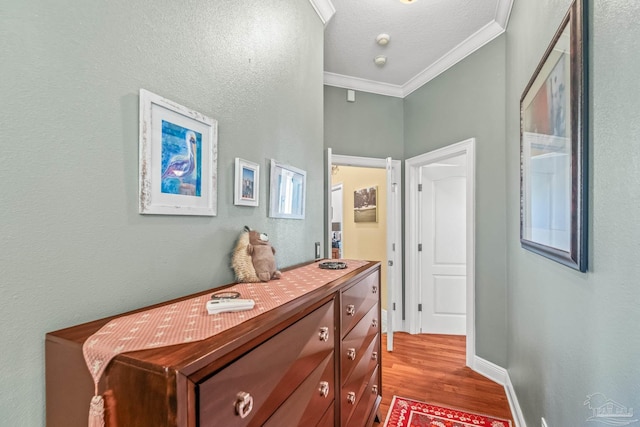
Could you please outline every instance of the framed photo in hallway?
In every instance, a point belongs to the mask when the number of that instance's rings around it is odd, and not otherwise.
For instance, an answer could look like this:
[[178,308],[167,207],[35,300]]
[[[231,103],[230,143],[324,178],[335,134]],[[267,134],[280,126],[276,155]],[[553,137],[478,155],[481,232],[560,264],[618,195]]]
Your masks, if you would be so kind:
[[378,222],[377,197],[377,186],[362,188],[354,191],[354,223]]
[[249,206],[259,206],[259,165],[240,158],[235,158],[235,177],[234,200],[234,205]]
[[572,4],[522,95],[520,103],[521,128],[520,147],[521,158],[520,195],[520,238],[522,247],[582,272],[587,270],[587,198],[586,181],[587,171],[586,152],[587,130],[587,94],[585,16],[584,0],[575,0]]
[[269,217],[276,218],[301,219],[305,219],[306,179],[306,171],[292,166],[281,163],[271,158],[270,177],[270,196]]
[[139,111],[139,214],[146,214],[216,216],[217,210],[217,121],[202,114],[145,90],[140,88]]

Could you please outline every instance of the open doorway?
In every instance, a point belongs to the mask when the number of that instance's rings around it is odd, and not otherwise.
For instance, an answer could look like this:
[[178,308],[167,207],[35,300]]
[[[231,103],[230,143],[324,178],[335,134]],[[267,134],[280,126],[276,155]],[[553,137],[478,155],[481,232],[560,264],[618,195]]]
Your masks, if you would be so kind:
[[[381,270],[383,315],[382,323],[387,333],[387,348],[390,352],[393,347],[393,331],[404,330],[403,311],[401,223],[401,195],[400,172],[401,164],[399,160],[369,158],[335,155],[328,148],[327,153],[327,244],[327,256],[332,256],[336,245],[334,238],[339,237],[338,254],[344,258],[361,258],[381,261]],[[333,193],[342,185],[342,205],[341,214],[334,213]],[[370,249],[375,246],[380,252],[374,255],[357,251],[358,247]],[[341,225],[334,224],[334,218],[341,217]],[[363,168],[360,172],[352,168]]]
[[405,160],[406,199],[406,299],[417,303],[407,306],[407,322],[411,333],[427,332],[466,335],[466,355],[467,365],[472,366],[475,352],[475,140],[474,138]]

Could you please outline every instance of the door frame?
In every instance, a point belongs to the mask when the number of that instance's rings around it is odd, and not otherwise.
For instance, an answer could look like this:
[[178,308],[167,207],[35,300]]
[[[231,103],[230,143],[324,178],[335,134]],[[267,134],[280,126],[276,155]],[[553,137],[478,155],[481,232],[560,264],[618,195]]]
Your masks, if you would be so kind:
[[[387,194],[387,236],[393,236],[387,239],[387,260],[382,262],[393,261],[393,268],[388,268],[388,274],[387,283],[392,283],[396,285],[388,290],[388,311],[391,315],[387,325],[388,329],[388,348],[393,348],[392,331],[406,331],[402,317],[404,310],[403,285],[402,278],[403,247],[402,240],[402,205],[401,160],[390,160],[395,182],[389,182],[389,173],[387,173],[387,187],[395,186],[395,204],[392,203],[392,197]],[[325,186],[329,190],[326,213],[327,221],[326,245],[330,257],[331,233],[331,165],[338,165],[370,168],[387,169],[387,159],[374,158],[333,154],[330,147],[326,152],[327,158],[327,182]],[[391,309],[395,303],[395,310]],[[395,241],[395,247],[392,246]]]
[[[418,244],[427,242],[420,242],[418,232],[419,228],[419,208],[418,185],[420,181],[420,169],[424,166],[456,156],[466,154],[467,158],[466,165],[466,257],[467,261],[466,270],[466,360],[467,366],[472,366],[475,355],[475,178],[476,159],[475,154],[475,137],[405,160],[405,255],[405,292],[407,301],[417,301],[420,294],[418,285],[420,277]],[[407,307],[406,315],[409,333],[416,334],[420,331],[418,305]]]

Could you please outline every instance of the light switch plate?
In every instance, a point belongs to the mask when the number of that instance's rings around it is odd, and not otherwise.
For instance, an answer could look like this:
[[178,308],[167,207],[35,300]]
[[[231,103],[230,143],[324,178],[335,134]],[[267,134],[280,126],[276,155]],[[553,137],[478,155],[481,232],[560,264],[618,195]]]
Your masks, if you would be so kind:
[[347,101],[350,102],[355,102],[355,91],[350,89],[348,89],[347,92]]
[[315,242],[315,259],[319,259],[321,257],[320,250],[320,242]]

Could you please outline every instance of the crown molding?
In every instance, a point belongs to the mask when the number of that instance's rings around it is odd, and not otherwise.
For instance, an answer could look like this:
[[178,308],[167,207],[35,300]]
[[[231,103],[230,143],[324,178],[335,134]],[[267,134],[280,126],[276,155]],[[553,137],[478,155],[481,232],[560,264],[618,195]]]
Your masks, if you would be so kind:
[[[324,73],[324,84],[327,85],[373,93],[383,95],[404,98],[473,53],[505,32],[514,0],[500,0],[496,7],[495,19],[483,27],[451,50],[427,68],[410,79],[403,85],[395,85],[327,72]],[[313,2],[318,0],[309,0]]]
[[401,86],[327,72],[324,73],[324,84],[332,86],[395,97],[404,98],[476,51],[503,33],[505,29],[494,21],[479,30],[446,54],[430,66],[413,77],[406,83]]
[[496,9],[495,20],[502,28],[506,30],[507,24],[509,19],[513,4],[513,0],[499,0]]
[[328,72],[324,72],[324,84],[330,86],[338,87],[348,89],[352,89],[365,92],[394,97],[403,98],[404,94],[403,90],[401,86],[364,79]]
[[462,42],[427,68],[416,75],[403,85],[404,96],[407,96],[473,53],[506,31],[496,22],[492,21]]
[[320,18],[325,27],[336,12],[335,8],[330,0],[309,0],[312,6]]

